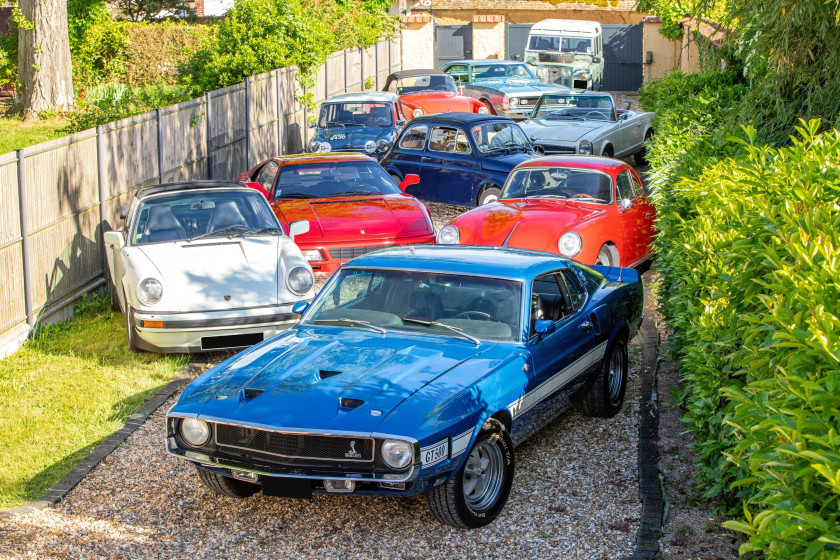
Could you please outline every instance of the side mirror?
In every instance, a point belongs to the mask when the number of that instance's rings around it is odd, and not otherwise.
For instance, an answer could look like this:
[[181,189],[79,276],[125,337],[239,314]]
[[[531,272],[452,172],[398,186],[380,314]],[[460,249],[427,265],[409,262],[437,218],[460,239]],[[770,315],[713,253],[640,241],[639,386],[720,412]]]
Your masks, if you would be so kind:
[[406,122],[406,120],[402,119],[400,119],[396,121],[396,126],[399,128],[401,128],[405,126]]
[[490,204],[498,201],[499,197],[496,195],[489,195],[486,199],[484,204]]
[[629,111],[632,104],[632,100],[630,99],[624,99],[623,102],[625,105],[625,109]]
[[633,206],[633,202],[629,199],[622,199],[620,203],[620,205],[622,212],[629,210]]
[[626,113],[623,113],[618,115],[618,120],[621,121],[627,120],[628,116]]
[[297,314],[302,315],[308,307],[309,303],[305,301],[299,301],[292,306],[292,312]]
[[593,57],[592,62],[595,64],[600,64],[601,60],[601,58],[596,56],[597,57]]
[[104,233],[104,241],[106,245],[111,246],[117,250],[121,249],[125,244],[125,240],[122,232],[118,231],[109,231]]
[[122,207],[119,218],[124,221],[127,217],[128,213],[130,209],[130,204],[128,203]]
[[541,337],[548,334],[555,332],[556,326],[554,321],[548,320],[538,320],[535,324],[535,330],[537,334]]
[[298,220],[290,223],[289,228],[289,237],[293,240],[299,235],[309,232],[310,228],[310,224],[308,220]]
[[399,187],[403,192],[408,188],[406,187],[419,183],[420,179],[419,175],[415,174],[407,174],[403,180],[403,181],[399,183]]
[[459,95],[464,95],[464,89],[463,85],[459,85],[458,84],[457,89]]
[[315,121],[309,121],[307,126],[309,127],[307,128],[312,128],[312,129],[316,128],[316,124]]

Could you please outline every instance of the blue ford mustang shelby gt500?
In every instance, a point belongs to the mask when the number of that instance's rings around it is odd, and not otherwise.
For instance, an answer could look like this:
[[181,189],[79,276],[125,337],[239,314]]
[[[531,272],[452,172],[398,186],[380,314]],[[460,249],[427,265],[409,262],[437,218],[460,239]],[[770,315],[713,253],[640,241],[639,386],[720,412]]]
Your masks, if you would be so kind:
[[302,314],[300,324],[218,365],[190,384],[167,416],[167,451],[196,465],[200,481],[219,494],[244,498],[259,491],[272,496],[309,497],[314,492],[341,492],[368,495],[407,496],[426,492],[431,513],[441,522],[468,529],[486,525],[499,514],[508,497],[514,473],[514,447],[579,399],[587,414],[609,418],[621,409],[628,375],[627,344],[640,325],[644,292],[637,272],[629,269],[587,266],[549,254],[496,247],[426,246],[385,249],[353,260],[337,272],[312,303],[295,305]]

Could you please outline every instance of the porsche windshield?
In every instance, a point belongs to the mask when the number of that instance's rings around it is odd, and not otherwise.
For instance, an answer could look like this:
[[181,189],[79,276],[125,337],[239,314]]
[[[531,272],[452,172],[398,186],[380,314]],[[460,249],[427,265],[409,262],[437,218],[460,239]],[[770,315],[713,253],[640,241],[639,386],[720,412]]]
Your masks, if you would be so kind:
[[324,103],[321,110],[318,126],[324,128],[336,126],[341,127],[374,126],[381,127],[391,126],[393,122],[391,104],[381,103],[345,102],[343,103]]
[[601,95],[583,94],[579,95],[569,94],[561,94],[557,95],[543,95],[538,102],[530,118],[541,118],[551,120],[587,120],[616,121],[616,116],[613,100],[609,95]]
[[311,163],[289,164],[282,166],[274,190],[274,199],[317,198],[364,195],[397,194],[401,192],[399,188],[377,162],[360,160],[358,161],[326,161]]
[[391,331],[405,331],[464,339],[468,343],[476,339],[511,342],[519,340],[522,322],[522,283],[512,280],[420,271],[342,268],[319,296],[312,310],[306,313],[303,325],[332,326],[376,331],[381,334]]
[[519,151],[532,152],[532,147],[526,136],[518,126],[509,122],[490,122],[474,126],[471,131],[474,141],[480,152],[487,153],[495,151]]
[[207,190],[192,190],[150,197],[142,201],[136,213],[137,218],[131,234],[133,244],[138,245],[162,242],[180,241],[212,236],[258,234],[277,235],[282,233],[274,215],[261,195],[256,192]]
[[396,91],[398,95],[403,95],[424,92],[434,92],[438,91],[445,92],[457,93],[457,87],[453,78],[449,75],[427,75],[423,76],[403,77],[396,82]]
[[563,167],[526,167],[514,171],[509,177],[499,199],[549,198],[600,204],[610,204],[613,200],[613,182],[610,176],[600,171],[585,169],[578,169]]

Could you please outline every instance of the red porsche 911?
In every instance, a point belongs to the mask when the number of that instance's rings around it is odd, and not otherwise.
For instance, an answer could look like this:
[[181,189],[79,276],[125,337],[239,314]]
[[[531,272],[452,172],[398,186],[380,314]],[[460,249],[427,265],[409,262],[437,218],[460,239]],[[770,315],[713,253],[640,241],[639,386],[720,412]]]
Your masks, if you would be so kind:
[[437,241],[442,244],[491,245],[538,250],[560,254],[586,264],[628,267],[635,267],[651,257],[656,211],[641,180],[631,165],[616,159],[591,156],[550,156],[529,160],[518,165],[512,170],[498,199],[460,215],[438,232]]
[[400,110],[407,120],[426,114],[432,114],[452,112],[481,113],[488,113],[488,108],[479,100],[461,93],[452,76],[442,71],[431,69],[417,69],[395,72],[388,76],[383,91],[394,93],[399,96]]
[[434,243],[435,234],[429,212],[424,204],[402,190],[420,179],[415,175],[409,176],[398,186],[376,161],[362,154],[332,153],[328,155],[307,154],[303,155],[274,157],[239,175],[238,179],[263,193],[284,228],[293,238],[309,262],[316,276],[330,276],[343,263],[357,256],[389,246]]

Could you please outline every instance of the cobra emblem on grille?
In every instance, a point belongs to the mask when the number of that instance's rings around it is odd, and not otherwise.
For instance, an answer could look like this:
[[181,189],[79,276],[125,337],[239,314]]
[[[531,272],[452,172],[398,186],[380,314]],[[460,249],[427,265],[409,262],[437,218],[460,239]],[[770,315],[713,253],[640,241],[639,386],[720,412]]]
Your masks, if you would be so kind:
[[350,451],[344,454],[345,458],[352,458],[356,459],[361,458],[361,453],[357,452],[355,448],[356,441],[351,439],[350,444]]

